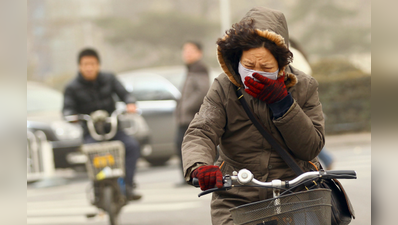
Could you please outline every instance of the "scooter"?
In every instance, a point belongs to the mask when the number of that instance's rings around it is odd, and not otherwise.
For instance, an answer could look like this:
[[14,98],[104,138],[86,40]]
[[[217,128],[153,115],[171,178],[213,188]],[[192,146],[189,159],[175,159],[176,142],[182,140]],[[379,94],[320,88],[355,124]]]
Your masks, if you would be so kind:
[[[92,182],[94,186],[94,197],[91,197],[91,204],[105,211],[109,216],[109,221],[111,225],[118,225],[118,217],[122,207],[127,204],[126,187],[124,182],[125,160],[125,151],[124,144],[120,141],[115,140],[109,141],[117,134],[118,124],[118,116],[126,111],[125,110],[115,110],[109,117],[109,112],[102,110],[98,110],[88,115],[83,114],[79,115],[66,116],[65,119],[70,122],[75,121],[86,121],[89,133],[98,143],[91,143],[82,145],[81,151],[87,156],[86,167],[89,178]],[[86,217],[93,217],[97,214],[91,214]]]

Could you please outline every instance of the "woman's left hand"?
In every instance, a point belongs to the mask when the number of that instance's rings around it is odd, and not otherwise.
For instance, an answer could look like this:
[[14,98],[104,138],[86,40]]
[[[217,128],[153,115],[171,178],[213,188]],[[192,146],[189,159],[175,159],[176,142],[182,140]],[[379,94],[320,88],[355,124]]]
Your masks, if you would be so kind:
[[288,93],[284,81],[284,76],[279,77],[276,81],[263,76],[257,73],[253,73],[253,77],[260,81],[259,82],[255,81],[252,77],[245,77],[245,85],[249,88],[244,90],[252,96],[261,100],[269,104],[276,102],[281,100],[288,95]]

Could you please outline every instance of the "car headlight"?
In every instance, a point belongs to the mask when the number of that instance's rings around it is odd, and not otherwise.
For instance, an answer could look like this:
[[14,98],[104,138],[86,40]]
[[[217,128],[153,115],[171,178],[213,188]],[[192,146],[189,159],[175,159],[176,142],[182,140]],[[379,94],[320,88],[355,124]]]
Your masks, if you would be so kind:
[[51,125],[51,127],[54,132],[56,136],[59,140],[68,140],[82,138],[82,133],[83,135],[82,128],[77,124],[72,124],[62,121],[56,121],[58,122],[53,122]]

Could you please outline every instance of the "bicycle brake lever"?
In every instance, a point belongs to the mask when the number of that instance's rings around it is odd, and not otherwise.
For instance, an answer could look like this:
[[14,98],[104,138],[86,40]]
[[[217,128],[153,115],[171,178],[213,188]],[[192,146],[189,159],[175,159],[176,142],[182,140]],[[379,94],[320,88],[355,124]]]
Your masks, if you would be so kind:
[[223,178],[223,182],[224,184],[222,188],[212,188],[204,191],[198,194],[198,197],[200,197],[216,191],[223,191],[228,190],[232,188],[232,180],[230,176],[231,175],[225,175]]
[[224,191],[232,188],[230,187],[224,187],[222,188],[212,188],[204,191],[198,194],[198,197],[200,197],[208,194],[213,192],[220,191]]

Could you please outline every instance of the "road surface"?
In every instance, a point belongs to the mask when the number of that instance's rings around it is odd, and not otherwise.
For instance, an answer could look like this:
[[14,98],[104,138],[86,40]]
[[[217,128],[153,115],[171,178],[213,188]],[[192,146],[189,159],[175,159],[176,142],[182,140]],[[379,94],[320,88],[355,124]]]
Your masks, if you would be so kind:
[[[143,199],[129,204],[123,208],[120,219],[122,225],[196,225],[211,224],[209,203],[211,196],[196,197],[200,190],[190,186],[176,187],[175,184],[180,182],[181,177],[177,159],[172,159],[165,167],[151,168],[144,162],[140,161],[137,175],[138,191],[144,195]],[[27,191],[27,224],[54,225],[83,225],[87,224],[106,225],[108,220],[106,215],[100,215],[93,218],[86,218],[86,214],[98,212],[96,208],[89,204],[85,192],[89,184],[87,177],[83,174],[76,174],[69,171],[57,171],[62,176],[68,177],[70,183],[62,186],[38,189],[29,185]],[[334,169],[353,169],[357,171],[358,180],[340,180],[350,197],[356,212],[356,220],[353,220],[352,225],[364,225],[371,224],[371,156],[370,133],[356,134],[332,136],[327,137],[327,148],[335,158]]]

